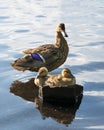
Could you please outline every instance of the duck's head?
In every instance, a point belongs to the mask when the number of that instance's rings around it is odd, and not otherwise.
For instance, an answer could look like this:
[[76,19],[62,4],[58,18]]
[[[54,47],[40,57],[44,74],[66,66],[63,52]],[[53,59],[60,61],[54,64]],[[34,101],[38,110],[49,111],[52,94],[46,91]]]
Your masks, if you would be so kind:
[[69,37],[68,36],[65,30],[65,24],[64,23],[60,23],[57,28],[57,32],[63,32],[65,36],[65,37]]
[[41,67],[38,71],[38,76],[36,77],[44,77],[48,75],[48,69],[45,67]]
[[67,78],[72,77],[72,73],[71,72],[68,68],[64,68],[61,73],[63,75],[61,76]]

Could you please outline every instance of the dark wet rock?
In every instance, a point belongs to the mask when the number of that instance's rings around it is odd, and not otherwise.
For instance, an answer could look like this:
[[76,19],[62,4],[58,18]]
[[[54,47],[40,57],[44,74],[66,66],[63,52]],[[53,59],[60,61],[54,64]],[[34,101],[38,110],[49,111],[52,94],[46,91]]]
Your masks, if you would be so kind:
[[83,86],[76,84],[75,85],[71,85],[70,87],[70,85],[67,87],[54,87],[56,88],[44,87],[42,90],[42,94],[40,95],[43,95],[43,100],[45,101],[52,102],[56,103],[54,102],[58,103],[56,102],[63,103],[73,103],[75,99],[76,101],[79,95],[80,96],[83,92]]

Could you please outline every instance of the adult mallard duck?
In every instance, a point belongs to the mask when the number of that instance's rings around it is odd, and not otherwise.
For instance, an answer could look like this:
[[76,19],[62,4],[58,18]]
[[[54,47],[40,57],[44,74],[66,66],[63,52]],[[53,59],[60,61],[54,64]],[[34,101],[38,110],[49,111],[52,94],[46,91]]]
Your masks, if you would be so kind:
[[[47,67],[48,70],[51,71],[57,68],[65,62],[68,54],[69,49],[67,43],[67,42],[64,37],[68,37],[65,31],[65,26],[62,22],[61,24],[59,24],[56,30],[56,34],[55,43],[53,44],[48,44],[42,45],[36,48],[26,50],[22,51],[26,54],[23,57],[19,58],[15,61],[10,64],[16,69],[22,71],[28,70],[33,71],[38,71],[39,68],[45,66],[43,67]],[[64,32],[64,36],[63,35]]]
[[65,68],[61,71],[61,74],[52,75],[48,74],[48,69],[45,67],[41,67],[38,72],[38,76],[36,77],[34,81],[35,85],[40,86],[38,87],[43,88],[45,86],[49,86],[50,88],[59,87],[65,87],[66,85],[66,87],[71,85],[75,85],[76,84],[76,80],[74,76],[72,74],[70,70],[71,69]]

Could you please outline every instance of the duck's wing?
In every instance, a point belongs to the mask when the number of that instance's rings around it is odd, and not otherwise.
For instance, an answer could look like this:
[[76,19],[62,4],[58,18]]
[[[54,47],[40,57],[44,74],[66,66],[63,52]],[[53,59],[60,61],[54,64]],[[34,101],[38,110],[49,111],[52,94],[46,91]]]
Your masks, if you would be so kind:
[[65,86],[75,85],[76,84],[76,80],[73,76],[73,78],[71,77],[69,78],[62,78],[62,85]]
[[26,54],[40,53],[41,53],[41,54],[45,52],[45,53],[49,51],[53,48],[54,48],[54,45],[52,44],[44,44],[46,45],[42,45],[38,47],[25,50],[21,51]]
[[15,61],[10,64],[16,69],[22,71],[28,70],[33,71],[38,71],[39,68],[43,66],[46,66],[49,70],[50,72],[51,68],[50,70],[51,66],[52,66],[56,63],[56,59],[58,59],[58,49],[53,45],[47,44],[49,45],[43,45],[37,48],[35,48],[32,54],[27,54],[20,58],[19,58]]
[[55,75],[50,75],[45,82],[46,86],[47,86],[51,87],[49,88],[60,87],[60,79],[58,77],[61,75],[57,74]]
[[36,48],[23,51],[26,53],[34,55],[32,54],[38,54],[45,60],[46,64],[50,64],[54,62],[55,64],[55,59],[56,61],[59,57],[59,49],[52,44],[45,44],[47,45],[42,45]]

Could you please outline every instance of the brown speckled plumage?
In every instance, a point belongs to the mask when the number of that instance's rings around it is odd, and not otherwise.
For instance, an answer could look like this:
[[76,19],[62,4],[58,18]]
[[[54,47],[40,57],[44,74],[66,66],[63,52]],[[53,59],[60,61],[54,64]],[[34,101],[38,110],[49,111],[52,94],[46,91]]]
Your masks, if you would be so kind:
[[[56,40],[54,44],[48,44],[42,45],[36,48],[26,50],[22,51],[26,54],[24,56],[11,63],[12,66],[16,69],[22,71],[28,70],[33,71],[38,71],[39,68],[45,66],[43,67],[47,67],[48,70],[51,71],[57,68],[65,62],[68,54],[69,49],[67,43],[67,42],[62,34],[63,31],[65,35],[67,38],[67,35],[65,31],[65,25],[61,23],[61,24],[58,25],[56,32]],[[41,61],[37,60],[35,60],[31,57],[31,53],[32,55],[33,53],[37,53],[41,55],[45,60],[45,63]]]

